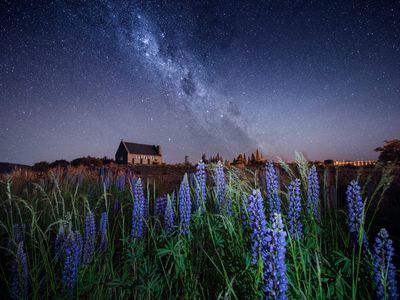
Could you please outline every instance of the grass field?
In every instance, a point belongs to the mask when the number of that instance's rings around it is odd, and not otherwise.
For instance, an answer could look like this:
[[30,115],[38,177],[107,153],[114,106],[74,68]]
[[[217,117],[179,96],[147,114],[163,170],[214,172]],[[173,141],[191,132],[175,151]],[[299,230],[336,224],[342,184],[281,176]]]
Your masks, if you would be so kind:
[[[324,195],[326,181],[302,156],[298,154],[295,169],[280,161],[280,174],[276,173],[277,165],[268,164],[262,173],[223,167],[219,164],[198,165],[196,173],[185,175],[181,184],[166,194],[159,194],[156,181],[146,181],[122,172],[53,172],[40,179],[22,180],[17,176],[4,178],[1,189],[0,215],[1,261],[0,273],[2,294],[15,299],[50,299],[73,298],[110,299],[398,299],[396,279],[399,270],[393,264],[393,245],[385,230],[379,231],[377,240],[374,221],[385,193],[393,179],[390,168],[383,169],[380,180],[373,190],[367,193],[368,181],[359,182],[357,177],[350,183],[344,200],[337,194]],[[330,190],[337,193],[339,177],[335,179]],[[347,203],[342,208],[336,203]]]

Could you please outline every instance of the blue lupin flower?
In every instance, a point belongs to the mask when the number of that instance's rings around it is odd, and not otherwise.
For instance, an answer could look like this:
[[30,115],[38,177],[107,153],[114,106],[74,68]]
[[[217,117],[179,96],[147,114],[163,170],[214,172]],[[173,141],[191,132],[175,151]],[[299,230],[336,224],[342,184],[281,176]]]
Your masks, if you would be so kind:
[[80,259],[81,251],[82,246],[80,245],[81,241],[77,232],[71,232],[66,239],[64,249],[65,255],[63,272],[62,277],[62,281],[63,291],[67,294],[71,295],[74,291],[77,283],[78,275],[78,268],[80,263]]
[[363,230],[364,222],[364,205],[361,194],[361,188],[356,180],[352,180],[349,185],[347,189],[346,194],[348,210],[348,222],[349,230],[353,245],[357,245],[360,237],[361,231],[363,232],[362,243],[363,248],[366,249],[368,248],[368,243],[366,234]]
[[281,211],[281,202],[279,194],[279,185],[278,176],[272,160],[266,162],[266,186],[268,198],[269,208],[269,213],[270,219],[276,213],[280,213]]
[[173,206],[173,203],[171,199],[168,194],[167,199],[167,204],[165,209],[164,218],[164,224],[165,232],[167,233],[171,233],[174,229],[174,220],[175,214]]
[[374,273],[374,280],[376,292],[376,299],[398,299],[399,295],[397,287],[395,268],[393,264],[394,249],[392,240],[389,237],[386,229],[382,228],[376,237],[373,249]]
[[191,214],[191,200],[189,183],[187,174],[185,174],[180,186],[179,197],[179,202],[180,224],[180,231],[182,235],[186,235],[189,233],[189,229]]
[[195,208],[197,212],[201,207],[201,212],[204,212],[204,210],[206,199],[206,173],[204,161],[200,160],[197,165],[196,168],[196,175],[195,173],[196,179],[196,206]]
[[317,222],[320,223],[320,215],[319,194],[319,189],[320,191],[318,176],[317,171],[315,165],[313,165],[309,170],[307,178],[308,188],[307,209],[309,214],[312,215]]
[[156,228],[160,228],[160,225],[162,225],[164,221],[165,214],[165,210],[167,205],[167,202],[168,200],[166,196],[162,196],[157,198],[156,197],[155,210],[155,215],[157,219],[156,226]]
[[215,168],[215,177],[217,194],[217,198],[219,209],[223,208],[225,204],[225,181],[224,168],[221,162],[219,160]]
[[117,187],[120,192],[124,192],[125,188],[125,184],[126,178],[125,174],[121,175],[118,175],[117,178]]
[[163,197],[158,197],[156,200],[155,215],[159,218],[164,215],[168,200],[166,196],[161,196]]
[[263,199],[260,190],[253,190],[247,199],[247,210],[249,218],[249,223],[251,230],[251,237],[252,259],[252,265],[256,264],[260,256],[265,261],[267,257],[267,253],[265,253],[264,248],[265,240],[267,231],[266,224],[266,220],[263,203]]
[[108,220],[107,212],[103,212],[101,215],[99,228],[100,240],[100,250],[101,252],[105,252],[107,250],[108,246],[107,228],[107,224]]
[[95,242],[96,231],[95,218],[93,212],[90,211],[86,216],[85,221],[85,240],[83,258],[83,263],[86,264],[90,264],[93,258]]
[[131,237],[134,238],[139,238],[143,237],[144,233],[145,201],[141,179],[137,179],[135,183],[133,189],[134,196],[134,200],[132,216],[132,228]]
[[301,182],[299,179],[295,179],[295,180],[291,182],[288,188],[289,207],[288,210],[288,229],[290,234],[292,238],[297,240],[302,238],[302,233],[301,212],[301,203],[300,188]]
[[27,299],[28,296],[29,280],[28,266],[26,253],[24,251],[24,245],[23,241],[19,241],[17,248],[16,257],[14,262],[11,268],[12,273],[11,296],[12,299]]
[[288,281],[286,275],[286,266],[285,262],[286,242],[285,243],[286,232],[282,229],[284,228],[280,214],[274,214],[272,225],[272,229],[267,229],[267,237],[265,240],[266,244],[264,250],[268,255],[267,259],[264,263],[263,267],[264,279],[264,285],[263,289],[266,299],[287,299],[286,294]]

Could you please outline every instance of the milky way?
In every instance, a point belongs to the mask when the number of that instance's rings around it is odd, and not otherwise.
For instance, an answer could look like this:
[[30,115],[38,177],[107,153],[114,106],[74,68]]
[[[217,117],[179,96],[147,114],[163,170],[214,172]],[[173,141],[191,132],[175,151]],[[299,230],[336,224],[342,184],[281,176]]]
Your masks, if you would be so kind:
[[82,155],[113,156],[120,139],[151,144],[160,144],[167,162],[181,162],[186,154],[193,163],[204,153],[212,155],[218,152],[229,160],[241,152],[250,153],[259,147],[268,158],[280,157],[291,159],[295,151],[301,151],[311,159],[372,159],[377,157],[373,149],[383,144],[384,140],[398,137],[400,125],[400,2],[379,3],[342,1],[273,1],[228,1],[222,2],[192,1],[57,1],[42,3],[13,1],[0,4],[0,161],[31,163],[42,160],[71,159]]
[[207,72],[195,55],[186,49],[179,47],[180,41],[168,39],[169,32],[163,31],[147,16],[138,11],[133,10],[129,22],[130,26],[122,25],[119,20],[118,13],[110,4],[112,22],[118,37],[119,47],[125,50],[127,55],[135,55],[144,66],[148,72],[156,74],[155,80],[160,80],[171,93],[167,99],[171,105],[170,109],[179,114],[185,114],[191,129],[194,138],[205,137],[208,144],[217,143],[219,151],[227,151],[233,144],[239,152],[241,147],[256,149],[256,143],[250,136],[246,122],[241,118],[239,109],[224,95],[207,83]]

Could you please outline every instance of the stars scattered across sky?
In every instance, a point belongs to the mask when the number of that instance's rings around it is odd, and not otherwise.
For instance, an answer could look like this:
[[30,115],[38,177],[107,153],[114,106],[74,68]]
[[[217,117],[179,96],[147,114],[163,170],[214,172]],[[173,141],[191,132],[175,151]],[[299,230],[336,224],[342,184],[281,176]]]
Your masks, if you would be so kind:
[[220,3],[176,1],[172,2],[126,1],[56,1],[44,4],[34,2],[22,4],[11,1],[0,4],[0,141],[0,161],[31,163],[41,160],[71,159],[81,155],[113,156],[120,139],[161,145],[167,162],[182,161],[186,154],[194,162],[204,153],[211,155],[218,152],[228,159],[241,152],[253,152],[258,146],[268,158],[279,156],[290,159],[295,151],[302,151],[311,159],[367,159],[377,157],[373,150],[387,139],[398,137],[400,104],[400,8],[399,2],[303,1],[236,1]]

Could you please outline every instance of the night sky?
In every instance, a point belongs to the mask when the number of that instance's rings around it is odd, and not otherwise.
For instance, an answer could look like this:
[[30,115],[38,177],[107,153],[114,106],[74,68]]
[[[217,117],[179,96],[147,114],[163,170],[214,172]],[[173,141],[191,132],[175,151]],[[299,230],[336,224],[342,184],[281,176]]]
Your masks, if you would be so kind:
[[210,155],[218,152],[230,160],[240,152],[253,152],[258,146],[268,158],[292,159],[295,151],[301,151],[310,159],[373,159],[378,157],[373,150],[387,140],[400,137],[400,1],[394,1],[264,1],[218,1],[151,1],[74,1],[70,0],[28,4],[0,3],[0,161],[32,164],[40,160],[71,159],[84,155],[113,157],[120,139],[141,143],[160,144],[167,162],[183,161],[185,154],[195,163],[204,152]]

